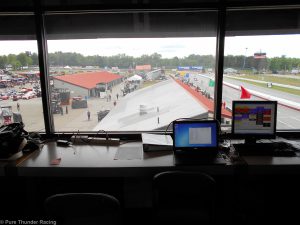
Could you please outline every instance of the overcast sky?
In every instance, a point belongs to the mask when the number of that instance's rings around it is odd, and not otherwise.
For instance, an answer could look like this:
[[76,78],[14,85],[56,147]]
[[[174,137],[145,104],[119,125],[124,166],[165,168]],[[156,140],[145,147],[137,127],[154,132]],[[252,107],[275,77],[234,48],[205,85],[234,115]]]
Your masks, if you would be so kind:
[[[79,40],[56,40],[48,41],[48,49],[50,53],[58,51],[67,52],[76,52],[85,55],[97,55],[108,56],[122,53],[136,57],[145,54],[151,54],[155,52],[161,54],[163,58],[171,58],[176,56],[180,58],[192,54],[196,54],[205,55],[210,54],[214,55],[215,53],[216,38],[130,38],[125,38],[123,39],[101,39]],[[276,36],[250,36],[230,37],[226,38],[225,47],[225,55],[245,55],[250,56],[257,52],[265,52],[268,57],[272,57],[285,55],[288,57],[293,57],[300,58],[300,35],[278,35]],[[37,46],[36,41],[0,41],[0,55],[15,54],[26,51],[37,52]]]

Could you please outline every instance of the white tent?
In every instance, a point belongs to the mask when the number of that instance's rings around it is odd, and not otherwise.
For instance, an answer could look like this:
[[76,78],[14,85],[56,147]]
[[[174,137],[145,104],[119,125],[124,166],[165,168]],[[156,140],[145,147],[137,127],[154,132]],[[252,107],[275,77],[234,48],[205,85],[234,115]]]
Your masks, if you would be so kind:
[[69,66],[65,66],[64,69],[73,69]]
[[141,81],[142,79],[142,77],[138,75],[133,75],[135,76],[130,76],[132,77],[128,78],[128,81]]

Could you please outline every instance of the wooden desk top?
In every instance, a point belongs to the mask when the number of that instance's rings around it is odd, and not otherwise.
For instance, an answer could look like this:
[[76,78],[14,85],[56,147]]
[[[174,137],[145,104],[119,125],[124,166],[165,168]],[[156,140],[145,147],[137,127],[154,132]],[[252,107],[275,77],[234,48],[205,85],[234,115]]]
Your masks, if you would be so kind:
[[[152,152],[143,152],[141,142],[134,142],[128,143],[118,146],[106,146],[84,145],[76,145],[69,147],[58,147],[55,142],[50,142],[43,147],[42,150],[33,153],[32,156],[25,161],[18,164],[18,176],[81,176],[85,177],[90,176],[102,177],[129,176],[152,176],[157,173],[162,171],[183,169],[183,167],[175,167],[173,161],[173,155],[172,151]],[[209,170],[210,174],[222,174],[231,173],[230,164],[228,161],[228,165],[218,165],[184,166],[184,169],[188,168],[190,170]],[[115,156],[118,150],[123,148],[134,148],[138,151],[140,151],[141,157],[140,159],[115,160]],[[59,157],[61,160],[59,165],[51,165],[52,160],[58,159]]]
[[[81,177],[139,177],[152,176],[159,172],[170,170],[190,170],[201,171],[217,175],[228,175],[241,172],[245,175],[250,174],[282,174],[286,173],[291,174],[295,173],[300,174],[300,155],[296,157],[282,157],[260,156],[242,156],[243,164],[233,163],[229,161],[225,164],[188,166],[175,166],[173,162],[173,155],[172,151],[150,152],[143,152],[141,142],[131,142],[117,146],[78,145],[67,147],[56,146],[56,142],[49,142],[40,150],[32,153],[15,162],[16,167],[12,168],[17,170],[17,175],[22,176],[29,176]],[[128,149],[135,149],[139,154],[141,158],[131,159],[116,159],[116,152]],[[3,163],[0,166],[0,176],[5,176],[5,171],[4,166],[7,164]],[[61,160],[59,165],[52,165],[51,162],[59,157]]]

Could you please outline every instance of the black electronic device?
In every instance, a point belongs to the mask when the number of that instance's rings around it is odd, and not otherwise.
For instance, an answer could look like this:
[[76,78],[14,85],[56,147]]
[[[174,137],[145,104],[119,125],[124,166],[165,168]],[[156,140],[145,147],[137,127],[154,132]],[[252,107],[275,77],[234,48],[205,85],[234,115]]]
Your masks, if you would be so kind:
[[256,142],[259,139],[275,139],[276,137],[277,106],[277,101],[233,101],[232,110],[232,133],[234,138],[245,138],[245,144],[233,144],[234,149],[242,156],[252,155],[265,156],[279,156],[283,157],[296,156],[295,149],[293,146],[288,143],[284,142],[279,142],[275,140]]
[[269,143],[265,143],[245,144],[235,144],[233,145],[235,149],[239,154],[241,156],[270,156],[287,157],[291,157],[296,156],[296,151],[298,151],[299,150],[292,145],[286,142],[267,142]]
[[29,134],[23,129],[24,127],[23,123],[13,123],[8,125],[4,125],[0,127],[0,158],[8,158],[14,154],[22,150],[20,147],[21,144],[24,143],[24,135],[25,135]]
[[174,161],[175,165],[181,165],[222,164],[226,164],[225,160],[222,156],[218,154],[219,144],[218,137],[219,139],[219,125],[218,121],[214,120],[177,120],[173,122],[173,141]]
[[26,145],[22,148],[22,152],[25,153],[32,152],[39,149],[40,148],[39,144],[36,143],[32,141],[27,141]]
[[277,105],[277,101],[233,101],[232,108],[232,134],[234,138],[241,138],[245,139],[245,144],[255,144],[257,139],[272,139],[276,138]]
[[58,146],[62,146],[67,147],[71,145],[72,143],[72,142],[65,140],[58,140],[56,141],[57,145]]

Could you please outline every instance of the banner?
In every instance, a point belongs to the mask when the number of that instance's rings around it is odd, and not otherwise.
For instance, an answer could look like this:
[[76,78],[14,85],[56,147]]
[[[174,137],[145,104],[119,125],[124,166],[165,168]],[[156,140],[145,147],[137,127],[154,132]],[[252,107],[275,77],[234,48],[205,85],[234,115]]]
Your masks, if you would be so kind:
[[211,79],[209,81],[209,87],[214,87],[215,85],[215,81]]

